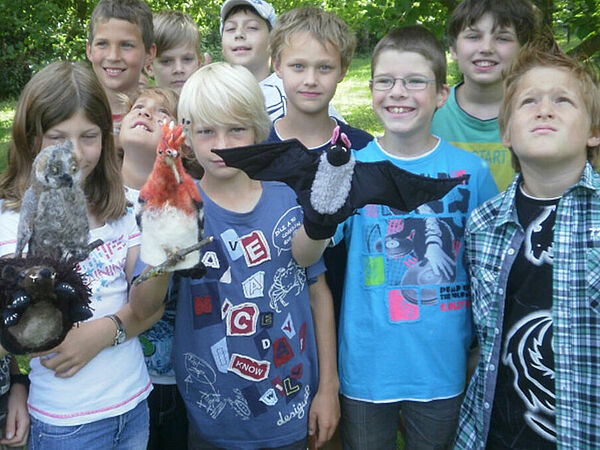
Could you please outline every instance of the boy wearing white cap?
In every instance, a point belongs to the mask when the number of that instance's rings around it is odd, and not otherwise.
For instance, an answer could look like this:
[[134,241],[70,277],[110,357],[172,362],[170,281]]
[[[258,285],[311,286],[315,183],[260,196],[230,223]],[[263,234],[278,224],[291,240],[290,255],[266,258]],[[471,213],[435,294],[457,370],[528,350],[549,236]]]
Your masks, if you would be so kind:
[[[220,14],[221,19],[220,28],[222,39],[222,54],[228,63],[243,65],[253,74],[258,81],[264,95],[267,112],[273,122],[286,114],[286,96],[282,80],[276,74],[271,72],[270,53],[268,48],[270,32],[275,24],[276,18],[275,10],[268,2],[261,0],[226,0],[222,6]],[[329,115],[345,122],[342,116],[329,104]]]

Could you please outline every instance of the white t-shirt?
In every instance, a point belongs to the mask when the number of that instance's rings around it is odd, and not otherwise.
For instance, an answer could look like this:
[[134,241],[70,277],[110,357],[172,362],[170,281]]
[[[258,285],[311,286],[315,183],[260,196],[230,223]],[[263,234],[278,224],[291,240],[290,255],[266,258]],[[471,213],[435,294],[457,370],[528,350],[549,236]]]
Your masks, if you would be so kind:
[[[274,122],[285,115],[287,111],[286,104],[286,96],[282,79],[274,72],[266,78],[259,82],[261,88],[265,99],[265,105],[272,122]],[[339,112],[329,103],[329,115],[336,118],[342,122],[346,123],[346,122]]]
[[[43,422],[59,426],[78,425],[120,415],[134,408],[149,395],[152,385],[146,369],[140,342],[136,337],[114,347],[106,348],[71,378],[59,378],[40,364],[39,358],[32,358],[30,375],[31,385],[28,400],[29,411],[32,416]],[[80,263],[79,272],[87,276],[92,293],[91,304],[93,311],[92,321],[118,311],[128,301],[125,268],[127,249],[140,244],[140,234],[132,210],[128,208],[127,214],[118,220],[89,231],[89,242],[101,238],[104,243],[93,251],[88,258]],[[19,214],[12,211],[0,212],[0,257],[15,252]],[[0,211],[4,202],[0,201]]]

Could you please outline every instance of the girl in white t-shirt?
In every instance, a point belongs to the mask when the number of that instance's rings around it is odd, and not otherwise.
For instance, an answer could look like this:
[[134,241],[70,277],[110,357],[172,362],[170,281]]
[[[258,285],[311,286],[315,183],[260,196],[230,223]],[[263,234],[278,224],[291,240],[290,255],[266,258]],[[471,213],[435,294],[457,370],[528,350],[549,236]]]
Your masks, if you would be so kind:
[[139,250],[140,233],[132,211],[127,205],[120,170],[120,161],[113,143],[111,111],[106,94],[91,70],[82,63],[56,62],[47,66],[32,78],[23,91],[17,106],[8,158],[8,168],[0,177],[0,257],[14,253],[21,200],[28,185],[32,162],[42,148],[70,139],[83,176],[83,187],[87,200],[87,214],[90,227],[89,239],[104,241],[79,266],[78,271],[84,275],[92,292],[93,317],[70,331],[63,342],[49,352],[37,355],[31,360],[30,387],[28,407],[32,419],[28,449],[86,448],[91,449],[145,449],[148,436],[148,413],[146,398],[152,388],[138,339],[127,339],[146,329],[159,318],[159,313],[147,321],[139,320],[129,308],[128,296],[165,296],[168,279],[162,276],[129,289]]

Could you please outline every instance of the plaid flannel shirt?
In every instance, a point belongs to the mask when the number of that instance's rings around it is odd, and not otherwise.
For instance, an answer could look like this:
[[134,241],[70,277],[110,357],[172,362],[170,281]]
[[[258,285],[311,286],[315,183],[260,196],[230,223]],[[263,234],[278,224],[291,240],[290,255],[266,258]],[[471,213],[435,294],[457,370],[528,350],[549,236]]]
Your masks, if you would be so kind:
[[[565,192],[557,207],[553,247],[553,344],[555,363],[555,413],[558,448],[579,449],[600,448],[600,175],[587,163],[579,182]],[[472,311],[480,348],[480,357],[477,369],[470,383],[462,406],[455,445],[457,449],[485,448],[490,424],[501,345],[502,329],[507,281],[511,267],[524,240],[524,232],[519,222],[514,200],[520,179],[515,179],[504,193],[486,202],[474,211],[468,222],[465,234],[465,253],[471,279]]]

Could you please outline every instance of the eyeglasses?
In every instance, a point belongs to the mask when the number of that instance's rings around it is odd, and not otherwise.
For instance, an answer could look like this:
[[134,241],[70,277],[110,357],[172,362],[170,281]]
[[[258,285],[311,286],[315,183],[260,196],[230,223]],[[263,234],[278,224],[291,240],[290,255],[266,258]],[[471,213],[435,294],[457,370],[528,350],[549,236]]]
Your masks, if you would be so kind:
[[415,91],[423,90],[427,88],[428,83],[436,81],[433,79],[420,76],[410,76],[405,78],[397,77],[379,76],[381,77],[375,77],[369,80],[370,85],[374,90],[381,91],[386,91],[392,89],[397,81],[400,80],[406,90]]

